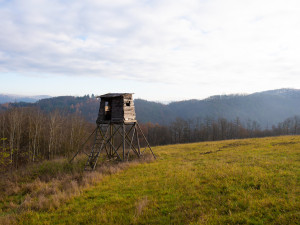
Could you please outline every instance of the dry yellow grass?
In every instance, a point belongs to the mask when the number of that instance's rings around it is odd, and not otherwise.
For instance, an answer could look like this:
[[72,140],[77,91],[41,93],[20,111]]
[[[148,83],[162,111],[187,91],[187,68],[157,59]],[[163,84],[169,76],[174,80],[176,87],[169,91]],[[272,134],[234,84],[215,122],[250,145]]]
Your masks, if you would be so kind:
[[[135,160],[130,162],[118,163],[107,163],[100,166],[94,171],[90,172],[83,172],[84,157],[79,157],[75,163],[75,165],[69,165],[66,159],[53,160],[52,162],[45,162],[41,165],[49,163],[47,166],[46,173],[43,168],[41,173],[40,169],[38,165],[33,168],[29,168],[25,171],[18,171],[13,174],[6,174],[6,176],[1,178],[1,188],[2,186],[1,200],[4,204],[0,204],[0,224],[10,224],[10,222],[15,223],[14,216],[20,213],[33,210],[36,211],[43,211],[52,210],[57,208],[75,196],[78,196],[83,191],[98,184],[102,180],[104,176],[111,175],[142,162],[148,162],[152,160],[148,157],[141,160]],[[51,174],[53,167],[62,165],[69,167],[76,167],[71,172],[62,170]],[[33,180],[29,177],[36,176]]]

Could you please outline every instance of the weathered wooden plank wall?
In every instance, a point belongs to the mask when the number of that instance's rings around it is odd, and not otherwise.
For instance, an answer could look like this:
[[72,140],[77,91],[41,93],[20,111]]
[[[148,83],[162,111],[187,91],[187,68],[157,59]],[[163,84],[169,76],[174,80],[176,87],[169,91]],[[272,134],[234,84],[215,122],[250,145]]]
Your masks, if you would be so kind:
[[[101,98],[100,106],[97,121],[98,124],[102,123],[115,122],[136,122],[136,117],[134,103],[132,98],[132,94],[121,94],[120,96],[108,97]],[[109,110],[110,108],[111,117],[110,117],[105,115],[110,114],[105,111],[105,110]],[[108,106],[106,106],[105,102],[108,102]]]

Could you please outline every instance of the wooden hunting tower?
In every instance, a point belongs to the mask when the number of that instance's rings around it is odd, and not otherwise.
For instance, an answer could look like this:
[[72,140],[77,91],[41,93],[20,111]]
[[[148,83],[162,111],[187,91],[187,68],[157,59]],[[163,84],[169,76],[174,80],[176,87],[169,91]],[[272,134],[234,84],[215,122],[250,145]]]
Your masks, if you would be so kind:
[[98,96],[102,99],[101,100],[98,117],[96,122],[97,124],[110,123],[129,123],[136,122],[136,118],[134,104],[131,93],[112,93],[114,94],[109,93],[104,95]]
[[[85,170],[94,170],[96,166],[98,159],[105,150],[108,160],[115,159],[122,161],[128,160],[131,156],[135,155],[140,158],[142,156],[146,149],[149,149],[155,159],[156,158],[142,130],[137,122],[136,117],[133,99],[131,93],[109,93],[97,97],[101,99],[98,116],[96,122],[97,127],[89,137],[84,144],[94,135],[94,140],[92,150],[88,155],[88,159],[85,166]],[[145,141],[146,145],[141,152],[140,139],[141,138]],[[73,157],[71,161],[74,159],[81,150],[81,148]],[[131,151],[133,154],[129,155]]]

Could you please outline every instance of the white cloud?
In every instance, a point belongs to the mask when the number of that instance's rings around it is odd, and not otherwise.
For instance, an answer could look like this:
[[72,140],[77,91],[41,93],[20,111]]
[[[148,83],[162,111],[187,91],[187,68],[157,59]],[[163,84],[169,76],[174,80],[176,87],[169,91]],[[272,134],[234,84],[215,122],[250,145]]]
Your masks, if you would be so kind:
[[87,1],[29,0],[25,1],[16,0],[12,1],[0,1],[0,72],[32,73],[77,76],[92,76],[141,81],[180,84],[187,86],[191,84],[206,85],[207,89],[212,88],[226,90],[240,90],[240,86],[252,87],[259,86],[256,82],[264,82],[272,88],[283,84],[283,80],[288,79],[284,84],[291,86],[300,83],[300,15],[300,2],[295,0],[241,1],[235,0],[223,1],[219,0],[161,1],[138,1],[134,0],[104,1],[91,0]]

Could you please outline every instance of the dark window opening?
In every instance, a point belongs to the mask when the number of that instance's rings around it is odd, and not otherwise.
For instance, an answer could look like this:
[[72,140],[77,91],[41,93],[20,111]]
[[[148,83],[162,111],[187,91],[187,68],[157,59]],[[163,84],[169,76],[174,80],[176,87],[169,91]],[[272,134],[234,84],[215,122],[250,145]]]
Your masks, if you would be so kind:
[[126,106],[130,106],[130,101],[128,101],[127,103],[126,101]]
[[105,120],[111,120],[111,102],[107,101],[105,101]]

